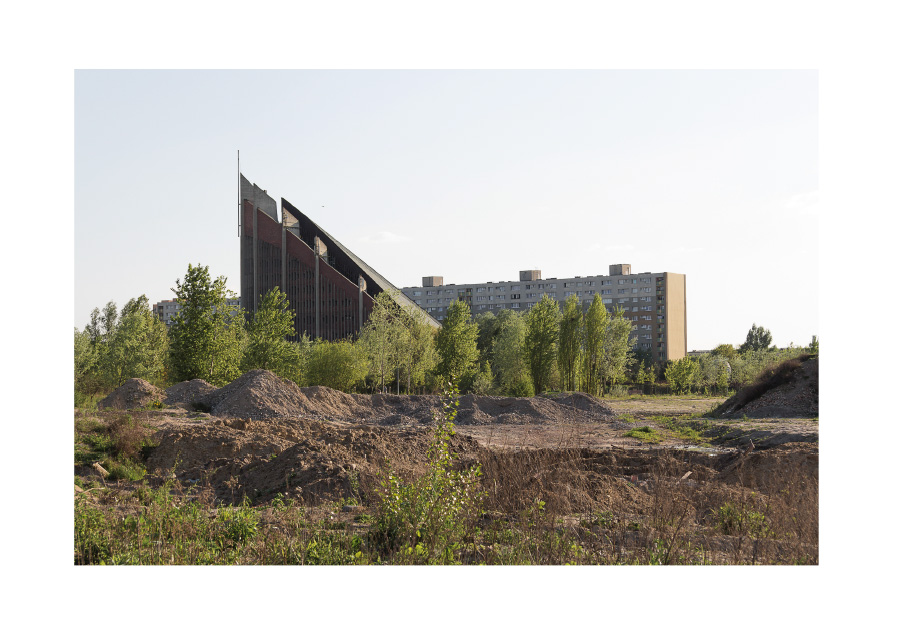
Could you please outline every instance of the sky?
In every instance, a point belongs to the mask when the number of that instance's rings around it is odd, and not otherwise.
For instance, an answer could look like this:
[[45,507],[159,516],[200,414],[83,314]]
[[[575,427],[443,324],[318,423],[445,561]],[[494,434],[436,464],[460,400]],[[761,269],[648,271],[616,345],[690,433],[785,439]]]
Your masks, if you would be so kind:
[[753,323],[771,330],[775,346],[806,345],[818,331],[818,76],[816,71],[325,71],[82,71],[75,72],[75,327],[83,329],[93,308],[145,294],[151,303],[174,297],[171,289],[191,264],[208,265],[212,276],[226,276],[231,290],[239,293],[237,155],[242,173],[274,197],[288,199],[398,287],[420,285],[422,276],[439,275],[456,284],[517,279],[519,270],[540,269],[545,277],[607,274],[609,264],[630,263],[634,272],[674,272],[686,275],[688,350],[703,350],[723,343],[740,344]]

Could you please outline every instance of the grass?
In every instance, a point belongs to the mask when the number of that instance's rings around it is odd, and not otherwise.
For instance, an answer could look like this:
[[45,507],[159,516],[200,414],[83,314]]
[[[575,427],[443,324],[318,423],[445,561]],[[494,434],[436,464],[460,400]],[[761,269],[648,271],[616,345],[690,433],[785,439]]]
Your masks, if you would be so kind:
[[663,439],[661,434],[650,426],[645,426],[641,427],[636,427],[623,434],[624,436],[633,438],[650,443],[660,443]]
[[[516,450],[480,449],[471,461],[483,467],[478,482],[487,496],[464,514],[448,513],[446,501],[430,498],[427,513],[462,523],[437,553],[430,553],[427,540],[390,544],[383,540],[384,503],[373,475],[353,473],[351,488],[314,507],[281,492],[268,501],[223,501],[209,484],[149,478],[143,472],[150,429],[145,416],[108,412],[77,415],[75,423],[76,484],[86,491],[75,496],[74,564],[250,564],[319,565],[444,563],[463,564],[816,564],[818,560],[818,474],[801,462],[786,462],[757,473],[748,465],[726,465],[701,453],[655,449],[612,454],[579,448]],[[632,429],[646,436],[701,435],[703,423],[687,417],[669,418],[661,416],[648,426]],[[112,474],[102,482],[85,462],[96,457]]]

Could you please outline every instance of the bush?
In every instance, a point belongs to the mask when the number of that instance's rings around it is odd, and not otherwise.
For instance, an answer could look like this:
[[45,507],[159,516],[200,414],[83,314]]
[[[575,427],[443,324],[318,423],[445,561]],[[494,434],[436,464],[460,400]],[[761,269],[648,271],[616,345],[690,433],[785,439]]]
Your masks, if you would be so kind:
[[399,560],[414,563],[437,563],[446,564],[455,562],[455,554],[481,514],[481,507],[485,494],[480,488],[481,466],[477,465],[461,470],[452,467],[457,458],[449,449],[449,441],[455,433],[454,423],[458,402],[453,391],[445,393],[443,415],[437,418],[437,426],[428,452],[429,464],[427,472],[418,479],[405,483],[388,467],[380,483],[380,504],[370,536],[373,545],[381,553],[387,555],[398,553]]

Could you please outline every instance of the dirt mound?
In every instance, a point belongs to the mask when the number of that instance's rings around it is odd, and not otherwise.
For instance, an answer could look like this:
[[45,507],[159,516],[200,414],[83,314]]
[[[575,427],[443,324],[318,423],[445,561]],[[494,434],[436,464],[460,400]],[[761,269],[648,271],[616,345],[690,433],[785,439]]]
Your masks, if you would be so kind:
[[[352,495],[355,488],[364,486],[369,490],[376,484],[386,460],[400,474],[420,474],[427,463],[426,453],[431,440],[431,431],[424,429],[399,431],[382,427],[362,426],[351,427],[308,419],[284,419],[262,422],[243,419],[227,419],[197,424],[186,424],[167,428],[157,436],[158,447],[154,450],[147,464],[149,472],[165,476],[175,474],[178,479],[194,483],[208,483],[221,501],[240,501],[245,494],[254,501],[267,501],[280,492],[310,504]],[[474,458],[479,445],[469,437],[456,434],[450,446],[461,457]]]
[[282,379],[270,371],[258,369],[248,372],[224,387],[208,394],[201,400],[211,414],[224,417],[236,417],[254,419],[281,418],[304,415],[308,412],[308,399],[299,387],[291,381]]
[[102,408],[123,409],[121,410],[144,408],[155,402],[162,402],[166,395],[158,388],[144,379],[138,378],[131,378],[113,391],[105,398],[98,402],[98,407]]
[[714,417],[738,417],[744,415],[757,418],[786,417],[813,417],[818,415],[819,386],[818,358],[806,355],[784,362],[763,374],[759,381],[743,389],[712,412]]
[[164,402],[170,406],[180,406],[189,409],[193,408],[194,404],[198,403],[202,404],[207,396],[219,388],[200,378],[175,384],[164,391],[166,395]]

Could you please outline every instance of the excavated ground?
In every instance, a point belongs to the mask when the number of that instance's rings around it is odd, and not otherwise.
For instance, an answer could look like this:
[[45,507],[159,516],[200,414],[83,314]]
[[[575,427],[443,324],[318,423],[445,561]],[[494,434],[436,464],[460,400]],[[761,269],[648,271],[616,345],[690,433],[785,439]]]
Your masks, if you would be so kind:
[[[199,379],[174,385],[162,395],[140,380],[129,380],[106,399],[107,405],[129,410],[163,399],[168,408],[131,411],[133,416],[151,429],[157,446],[146,461],[157,481],[173,475],[185,483],[210,485],[219,501],[265,501],[281,493],[311,505],[352,495],[354,489],[373,487],[388,460],[394,470],[411,474],[423,471],[435,418],[440,416],[441,404],[437,396],[352,395],[324,387],[299,387],[268,372],[256,370],[219,389]],[[764,484],[774,467],[798,466],[817,482],[817,419],[773,418],[749,420],[710,420],[699,416],[721,401],[665,398],[603,401],[582,393],[566,393],[526,398],[463,395],[459,400],[453,448],[462,463],[481,462],[487,476],[513,483],[512,472],[520,480],[509,496],[526,499],[538,487],[557,495],[559,509],[580,509],[615,503],[640,508],[640,481],[645,482],[663,456],[691,467],[692,479],[715,479],[725,483],[738,465],[740,481]],[[666,430],[666,421],[679,417],[703,436],[705,443],[687,442]],[[646,426],[661,433],[665,439],[653,444],[624,435],[633,428]],[[751,439],[756,449],[744,454]]]

